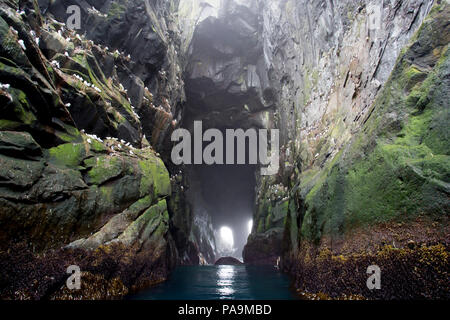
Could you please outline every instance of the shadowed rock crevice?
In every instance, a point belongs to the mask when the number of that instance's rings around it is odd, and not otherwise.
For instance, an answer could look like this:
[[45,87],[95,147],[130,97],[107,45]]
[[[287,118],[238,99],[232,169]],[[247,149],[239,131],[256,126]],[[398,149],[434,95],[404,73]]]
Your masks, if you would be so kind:
[[[264,117],[265,111],[273,107],[274,100],[265,101],[263,93],[267,82],[267,73],[263,66],[263,51],[259,33],[260,27],[258,13],[255,9],[230,2],[221,9],[217,17],[208,17],[198,24],[193,35],[185,76],[186,103],[181,126],[189,130],[194,139],[194,121],[202,121],[203,131],[210,129],[219,129],[225,136],[226,129],[254,129],[265,128]],[[212,224],[216,234],[216,242],[220,240],[219,229],[224,226],[233,229],[235,249],[232,253],[235,257],[240,257],[248,235],[248,224],[252,217],[254,203],[257,165],[204,165],[196,165],[186,166],[190,177],[196,183],[191,183],[188,193],[194,210],[206,211],[211,217]],[[223,253],[218,246],[216,254],[220,257]],[[224,162],[229,151],[224,148]],[[249,158],[247,149],[247,164]]]

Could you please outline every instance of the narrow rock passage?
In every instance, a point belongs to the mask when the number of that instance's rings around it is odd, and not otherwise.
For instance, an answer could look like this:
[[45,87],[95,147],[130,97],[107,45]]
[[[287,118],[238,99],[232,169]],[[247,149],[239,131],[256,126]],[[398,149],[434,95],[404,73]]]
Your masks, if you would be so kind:
[[[294,288],[308,298],[341,299],[449,299],[450,197],[450,46],[450,0],[269,0],[0,0],[0,299],[117,299],[170,280],[139,297],[267,298],[290,297],[286,278],[271,269],[275,265],[292,277]],[[276,161],[272,172],[255,159],[260,143],[269,148]],[[222,257],[238,258],[245,266],[212,266]],[[240,146],[229,146],[228,130],[239,131]],[[77,291],[72,289],[70,270],[83,279]],[[274,134],[267,146],[263,138],[250,130]],[[367,283],[370,270],[381,288]],[[193,144],[179,142],[186,135]]]

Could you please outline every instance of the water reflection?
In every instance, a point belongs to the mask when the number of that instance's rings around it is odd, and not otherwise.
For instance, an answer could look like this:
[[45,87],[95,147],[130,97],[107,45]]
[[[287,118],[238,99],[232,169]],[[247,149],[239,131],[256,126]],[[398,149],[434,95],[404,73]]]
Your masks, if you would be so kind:
[[157,286],[141,292],[128,298],[132,299],[181,300],[251,300],[266,300],[293,299],[294,297],[289,289],[290,280],[287,276],[276,271],[273,267],[253,266],[183,266],[176,269],[171,275],[168,281]]
[[217,291],[220,299],[228,299],[232,298],[235,292],[234,288],[234,284],[236,275],[236,269],[232,266],[219,266],[217,270]]

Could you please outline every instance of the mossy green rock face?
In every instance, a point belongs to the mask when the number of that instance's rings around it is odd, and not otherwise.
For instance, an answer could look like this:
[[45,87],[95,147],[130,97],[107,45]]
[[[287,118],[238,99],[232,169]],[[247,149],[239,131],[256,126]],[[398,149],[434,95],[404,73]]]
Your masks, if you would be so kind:
[[[97,233],[115,216],[125,216],[128,224],[139,218],[145,211],[160,202],[171,194],[169,175],[164,164],[151,149],[136,149],[132,146],[140,146],[142,137],[139,117],[133,109],[129,98],[118,78],[116,64],[124,63],[124,57],[114,57],[106,48],[102,48],[68,30],[51,18],[44,24],[40,23],[41,16],[31,1],[25,4],[27,13],[20,14],[16,3],[0,2],[0,112],[0,163],[3,169],[0,173],[0,201],[2,205],[0,212],[1,240],[5,242],[27,240],[38,250],[62,246]],[[113,240],[119,234],[110,234],[103,238]],[[109,135],[117,138],[106,139]]]
[[450,29],[448,25],[450,6],[444,3],[434,8],[430,16],[424,23],[413,40],[400,57],[390,79],[374,104],[371,116],[351,142],[335,159],[332,164],[320,172],[318,182],[306,195],[305,200],[307,209],[301,227],[302,235],[311,240],[318,240],[325,235],[338,235],[358,225],[366,225],[395,219],[402,222],[421,214],[438,217],[449,213],[450,171],[450,143],[448,125],[450,121],[450,60],[448,46],[450,39]]
[[86,156],[86,148],[85,144],[81,143],[66,143],[68,144],[63,144],[48,150],[49,156],[49,161],[57,166],[77,168],[81,165],[83,160]]
[[[89,138],[83,136],[84,143],[69,143],[43,151],[42,156],[35,160],[20,159],[0,154],[0,161],[6,170],[2,171],[2,182],[0,188],[3,206],[0,212],[0,223],[4,228],[12,222],[11,230],[2,234],[5,241],[31,233],[23,229],[24,223],[31,229],[32,239],[38,248],[57,246],[81,238],[99,230],[105,223],[117,214],[125,214],[130,224],[148,208],[171,194],[169,175],[163,163],[151,149],[140,150],[122,147],[123,151],[111,151],[114,146],[119,149],[118,142],[111,140],[104,143],[95,143]],[[11,200],[22,201],[20,205],[14,204]],[[0,148],[10,153],[10,148]],[[27,145],[25,141],[33,141],[25,139],[22,145]],[[32,144],[34,150],[41,150]]]
[[[280,17],[296,41],[278,44],[290,59],[279,59],[275,53],[271,76],[281,84],[275,127],[281,130],[280,172],[274,177],[262,177],[258,183],[253,232],[244,251],[244,260],[249,263],[271,260],[277,255],[293,260],[300,259],[298,249],[309,243],[326,246],[330,242],[345,245],[344,237],[376,227],[380,228],[394,222],[406,225],[423,217],[427,225],[437,221],[447,221],[450,210],[449,194],[450,190],[450,139],[448,127],[450,120],[450,84],[449,80],[450,66],[449,55],[450,29],[448,23],[450,8],[448,1],[424,1],[400,3],[398,8],[383,6],[385,24],[374,33],[366,28],[368,6],[358,13],[350,1],[341,1],[337,6],[320,8],[322,17],[328,9],[333,17],[340,15],[345,25],[339,33],[338,19],[330,20],[329,39],[315,33],[326,27],[309,28],[297,23],[298,16],[312,14],[300,9],[291,1],[284,6],[288,11],[282,14],[268,10],[267,16]],[[267,241],[268,235],[278,230],[280,245],[275,241]],[[408,22],[412,10],[416,15],[413,21]],[[344,17],[350,11],[352,19]],[[385,48],[376,49],[380,42]],[[269,34],[274,30],[268,25]],[[313,47],[307,47],[310,39]],[[269,189],[279,185],[276,190]]]
[[141,196],[147,195],[149,191],[157,197],[168,196],[171,192],[171,185],[169,175],[167,170],[162,160],[156,157],[151,158],[151,159],[143,161],[144,160],[139,161],[139,166],[142,173],[142,177],[140,187]]
[[129,245],[138,240],[142,242],[152,241],[152,237],[158,238],[164,236],[168,231],[168,226],[169,218],[168,216],[166,200],[163,200],[158,203],[147,210],[137,219],[132,223],[128,227],[118,239],[119,241]]
[[115,178],[119,178],[123,174],[126,167],[125,159],[120,158],[112,156],[101,156],[90,158],[85,160],[84,163],[87,167],[91,168],[88,173],[86,178],[89,185],[90,184],[101,185],[110,180]]
[[102,246],[107,246],[113,244],[121,244],[139,251],[144,247],[149,246],[154,248],[166,246],[166,237],[169,231],[169,218],[166,200],[161,200],[154,205],[150,200],[150,196],[138,201],[121,213],[115,216],[104,226],[97,232],[88,238],[84,239],[80,239],[70,244],[70,248],[96,249]]
[[[91,4],[81,1],[83,25],[95,25],[93,34],[83,36],[69,29],[49,15],[43,20],[36,0],[23,1],[0,1],[0,166],[0,235],[1,249],[14,242],[26,243],[34,254],[46,253],[66,247],[81,249],[75,251],[94,258],[101,266],[105,251],[110,251],[112,263],[122,279],[128,288],[145,286],[164,279],[177,258],[177,252],[169,230],[169,216],[166,201],[172,192],[169,174],[159,155],[151,148],[142,148],[144,126],[149,140],[162,146],[172,128],[172,102],[178,102],[184,94],[176,49],[168,38],[169,28],[178,30],[175,24],[168,25],[161,20],[171,20],[175,2],[162,1],[145,16],[145,2],[119,1],[104,3],[110,10],[106,18],[91,9],[104,4]],[[54,9],[61,14],[61,21],[66,20],[69,1],[39,1],[40,6]],[[169,65],[175,75],[169,81],[161,78],[157,71]],[[121,38],[125,23],[131,27],[129,42]],[[154,92],[157,106],[164,102],[164,109],[153,106],[153,97],[146,85]],[[142,25],[152,26],[153,21],[159,24],[154,31]],[[134,27],[143,28],[136,39]],[[141,123],[140,116],[148,116],[145,126]],[[119,248],[123,253],[114,255],[115,248]],[[99,274],[106,271],[100,267]]]

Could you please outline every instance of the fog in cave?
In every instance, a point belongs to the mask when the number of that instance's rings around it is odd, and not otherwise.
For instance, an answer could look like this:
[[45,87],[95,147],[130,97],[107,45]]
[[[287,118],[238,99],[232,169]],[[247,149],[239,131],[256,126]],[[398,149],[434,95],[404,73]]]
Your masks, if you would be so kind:
[[212,218],[213,226],[216,231],[216,242],[220,245],[221,238],[219,230],[223,227],[228,227],[232,230],[235,250],[232,255],[241,259],[243,248],[246,244],[249,233],[249,223],[252,219],[253,215],[253,207],[255,196],[255,171],[258,166],[246,165],[201,165],[193,167],[197,175],[201,182],[203,197]]

